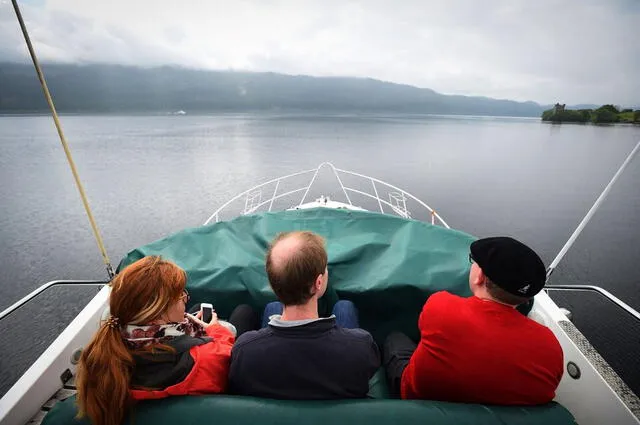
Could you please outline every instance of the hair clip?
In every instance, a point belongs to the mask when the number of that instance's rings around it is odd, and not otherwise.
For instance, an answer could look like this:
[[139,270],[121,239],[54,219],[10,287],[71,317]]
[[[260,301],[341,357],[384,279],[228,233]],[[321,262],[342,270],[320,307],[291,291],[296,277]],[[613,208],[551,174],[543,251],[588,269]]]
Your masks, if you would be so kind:
[[106,325],[109,327],[113,329],[116,329],[120,327],[120,319],[114,316],[110,316],[108,320],[107,318]]

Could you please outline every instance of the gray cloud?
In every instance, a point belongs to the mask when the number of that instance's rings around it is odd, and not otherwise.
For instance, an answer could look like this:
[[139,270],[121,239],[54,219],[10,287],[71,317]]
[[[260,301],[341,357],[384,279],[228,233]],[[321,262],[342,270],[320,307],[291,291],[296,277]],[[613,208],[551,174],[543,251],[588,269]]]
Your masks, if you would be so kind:
[[[640,25],[640,2],[635,0],[583,1],[550,0],[530,1],[494,0],[425,1],[339,0],[311,1],[260,0],[158,2],[149,0],[96,2],[73,0],[49,0],[23,5],[31,34],[42,60],[69,62],[101,62],[148,66],[171,64],[210,69],[241,69],[315,75],[342,75],[368,77],[431,88],[444,93],[487,96],[542,102],[640,104],[640,45],[636,42]],[[15,60],[25,57],[26,51],[8,0],[0,0],[0,59]]]

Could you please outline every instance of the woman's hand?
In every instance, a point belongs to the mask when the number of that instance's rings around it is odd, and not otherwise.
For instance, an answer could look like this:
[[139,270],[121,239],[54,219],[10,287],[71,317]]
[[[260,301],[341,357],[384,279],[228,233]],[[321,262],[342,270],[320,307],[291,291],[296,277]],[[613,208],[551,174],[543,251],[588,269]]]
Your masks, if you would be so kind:
[[188,319],[195,323],[200,325],[201,326],[205,329],[209,327],[210,326],[219,324],[218,323],[218,317],[216,312],[212,310],[212,316],[211,320],[208,324],[202,320],[202,313],[200,310],[195,316],[188,313],[187,314]]

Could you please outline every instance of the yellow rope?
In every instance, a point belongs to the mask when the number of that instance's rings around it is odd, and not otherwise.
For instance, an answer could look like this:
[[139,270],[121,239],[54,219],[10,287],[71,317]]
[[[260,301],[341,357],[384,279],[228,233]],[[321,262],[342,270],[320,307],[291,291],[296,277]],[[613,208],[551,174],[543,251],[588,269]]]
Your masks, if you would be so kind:
[[62,145],[70,167],[83,204],[105,265],[110,278],[113,277],[114,273],[99,230],[92,213],[83,187],[60,123],[57,113],[42,71],[38,61],[29,36],[23,19],[16,0],[11,0],[30,54],[46,99],[52,114],[53,119]]

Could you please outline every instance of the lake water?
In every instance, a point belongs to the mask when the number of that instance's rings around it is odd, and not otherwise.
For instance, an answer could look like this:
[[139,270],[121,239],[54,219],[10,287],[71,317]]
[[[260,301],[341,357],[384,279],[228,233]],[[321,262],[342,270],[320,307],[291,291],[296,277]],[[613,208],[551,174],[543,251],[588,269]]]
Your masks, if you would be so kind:
[[[235,114],[203,116],[63,116],[62,122],[94,212],[114,265],[127,251],[184,228],[202,224],[217,207],[238,192],[271,178],[317,166],[323,161],[390,182],[410,192],[434,207],[453,227],[480,237],[508,234],[526,242],[550,263],[640,137],[640,128],[623,126],[550,125],[531,119],[381,115]],[[0,310],[43,283],[55,279],[102,279],[106,275],[50,116],[0,117]],[[635,159],[553,276],[552,283],[591,284],[602,286],[640,310],[638,261],[640,256],[640,158]],[[54,289],[0,323],[0,394],[4,393],[95,293],[94,289]],[[588,294],[554,295],[556,301],[573,309],[576,323],[636,391],[640,393],[639,327],[597,296]]]

